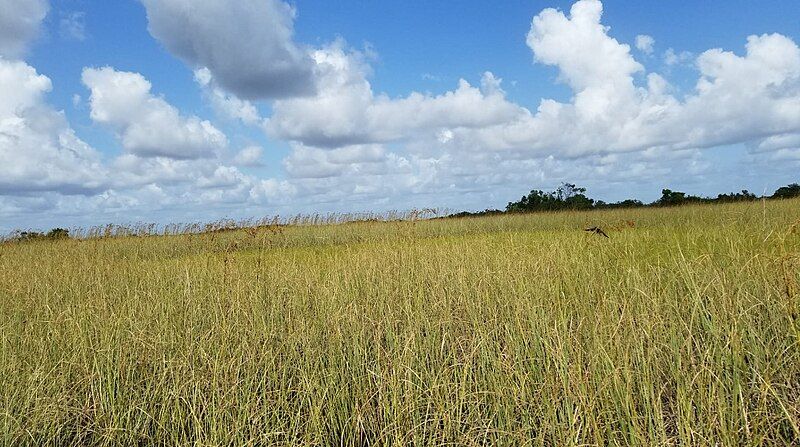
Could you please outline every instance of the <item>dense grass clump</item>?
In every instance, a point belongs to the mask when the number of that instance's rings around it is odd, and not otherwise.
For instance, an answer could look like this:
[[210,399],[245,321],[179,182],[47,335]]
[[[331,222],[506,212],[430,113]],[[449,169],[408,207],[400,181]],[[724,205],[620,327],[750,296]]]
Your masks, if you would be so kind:
[[[42,240],[0,245],[0,445],[549,445],[800,445],[800,200],[676,208],[575,212],[407,222],[375,222],[172,236]],[[581,231],[588,225],[603,227],[610,239]]]

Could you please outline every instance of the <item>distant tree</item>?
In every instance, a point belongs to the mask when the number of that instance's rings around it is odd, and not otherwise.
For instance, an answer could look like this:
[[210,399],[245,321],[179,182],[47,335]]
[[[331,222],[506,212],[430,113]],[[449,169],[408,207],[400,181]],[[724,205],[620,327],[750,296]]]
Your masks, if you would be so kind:
[[711,201],[707,199],[697,196],[687,195],[685,192],[673,191],[669,189],[663,189],[661,198],[659,198],[653,205],[660,206],[673,206],[691,203],[698,203]]
[[622,208],[629,208],[642,207],[646,205],[641,201],[636,199],[635,199],[626,199],[617,203],[613,204],[617,207]]
[[682,204],[685,200],[685,193],[681,192],[673,191],[669,189],[662,189],[662,196],[657,200],[656,204],[663,206],[672,206]]
[[503,214],[504,211],[496,209],[486,209],[486,210],[474,212],[464,211],[452,214],[442,217],[447,218],[473,217],[478,217],[496,215]]
[[518,212],[541,211],[545,211],[557,209],[556,199],[553,193],[546,193],[540,190],[532,190],[528,195],[524,196],[517,202],[510,202],[506,207],[506,212]]
[[594,200],[589,198],[585,194],[587,188],[578,187],[574,184],[568,183],[563,183],[556,191],[557,199],[563,203],[565,208],[570,209],[590,209],[594,204]]
[[639,200],[633,199],[627,199],[617,202],[609,203],[599,200],[595,201],[594,208],[603,209],[630,208],[642,207],[646,205]]
[[61,228],[54,228],[49,231],[45,236],[46,238],[51,239],[65,239],[69,238],[69,230]]
[[562,185],[554,191],[547,193],[541,190],[532,190],[528,195],[524,196],[517,202],[510,202],[506,207],[506,212],[554,211],[568,209],[587,209],[592,208],[594,204],[594,200],[589,198],[585,195],[586,188],[580,187],[570,183],[562,183]]
[[800,196],[800,184],[794,183],[787,186],[779,187],[771,197],[775,199],[780,199],[791,198]]
[[738,193],[720,194],[717,196],[716,201],[721,202],[729,202],[750,201],[757,200],[757,196],[747,190],[743,190]]

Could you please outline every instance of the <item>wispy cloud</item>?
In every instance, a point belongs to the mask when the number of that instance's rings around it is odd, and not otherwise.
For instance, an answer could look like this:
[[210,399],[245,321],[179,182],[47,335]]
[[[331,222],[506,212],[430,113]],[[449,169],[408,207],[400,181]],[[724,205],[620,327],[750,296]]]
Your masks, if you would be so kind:
[[77,11],[63,12],[59,22],[59,32],[61,37],[69,40],[82,41],[86,40],[87,36],[85,20],[86,12]]

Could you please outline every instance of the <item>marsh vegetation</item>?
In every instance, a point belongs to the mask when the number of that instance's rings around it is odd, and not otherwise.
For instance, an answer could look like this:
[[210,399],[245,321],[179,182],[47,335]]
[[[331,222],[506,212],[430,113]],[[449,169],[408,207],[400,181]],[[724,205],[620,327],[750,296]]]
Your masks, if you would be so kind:
[[[800,199],[673,207],[580,211],[417,221],[283,226],[178,235],[40,239],[0,245],[0,444],[9,445],[601,445],[797,445],[800,441]],[[609,239],[582,231],[589,226],[603,227]]]

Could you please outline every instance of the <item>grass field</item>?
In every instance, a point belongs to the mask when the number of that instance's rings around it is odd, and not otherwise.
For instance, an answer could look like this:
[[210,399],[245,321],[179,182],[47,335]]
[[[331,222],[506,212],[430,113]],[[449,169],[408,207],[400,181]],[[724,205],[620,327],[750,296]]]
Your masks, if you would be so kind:
[[[483,218],[287,227],[166,237],[130,237],[0,244],[0,386],[0,443],[7,445],[562,445],[800,445],[800,199],[710,206],[498,216]],[[609,240],[581,230],[586,225],[601,225],[609,234]]]

